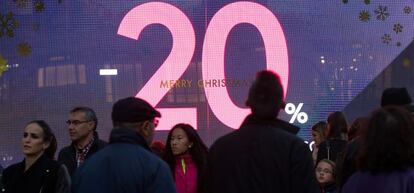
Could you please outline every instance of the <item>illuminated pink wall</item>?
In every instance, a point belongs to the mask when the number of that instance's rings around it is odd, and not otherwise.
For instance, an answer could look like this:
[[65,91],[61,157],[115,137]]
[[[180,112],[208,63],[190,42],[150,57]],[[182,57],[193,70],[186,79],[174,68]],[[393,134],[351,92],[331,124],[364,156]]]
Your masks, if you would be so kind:
[[[204,38],[202,56],[202,75],[204,79],[226,79],[224,59],[226,43],[230,31],[238,24],[247,23],[256,27],[259,31],[263,39],[266,54],[267,68],[279,73],[284,87],[285,95],[288,88],[289,73],[288,52],[284,33],[282,27],[274,14],[265,7],[259,4],[250,2],[237,2],[229,4],[222,8],[214,15],[209,24]],[[149,25],[154,24],[162,24],[171,32],[173,39],[172,51],[161,66],[139,92],[136,96],[144,99],[156,107],[170,88],[159,88],[159,83],[163,80],[178,80],[182,75],[190,64],[195,48],[195,34],[191,22],[185,14],[177,8],[167,3],[155,2],[138,5],[126,14],[118,28],[118,34],[138,41],[140,33]],[[249,109],[239,107],[232,101],[226,87],[204,87],[208,103],[214,114],[222,123],[234,129],[239,127],[245,116],[249,113]],[[162,113],[163,117],[160,121],[158,130],[167,130],[177,123],[184,122],[194,125],[197,129],[197,109],[189,107],[187,108],[157,108]]]
[[[195,48],[195,35],[193,27],[187,16],[177,8],[167,3],[155,2],[140,5],[134,8],[126,14],[118,28],[118,34],[138,41],[140,33],[149,25],[154,24],[162,24],[171,32],[173,39],[173,44],[170,54],[161,66],[135,96],[146,100],[151,104],[156,106],[166,94],[170,88],[160,88],[159,85],[162,80],[176,80],[180,78],[190,64]],[[174,125],[178,123],[183,122],[196,126],[197,124],[197,112],[196,108],[156,108],[161,112],[162,117],[157,128],[161,130],[169,130]]]

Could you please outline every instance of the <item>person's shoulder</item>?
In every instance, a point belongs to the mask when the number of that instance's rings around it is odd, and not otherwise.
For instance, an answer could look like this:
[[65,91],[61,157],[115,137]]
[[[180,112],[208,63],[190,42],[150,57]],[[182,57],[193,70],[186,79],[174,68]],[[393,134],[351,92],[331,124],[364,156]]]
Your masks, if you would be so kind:
[[71,159],[69,158],[75,156],[75,152],[76,154],[74,147],[71,145],[69,145],[64,147],[59,151],[57,160],[59,161]]
[[409,167],[404,170],[399,172],[394,172],[400,175],[409,177],[414,180],[414,166],[410,166],[412,167]]
[[238,130],[234,130],[236,131],[231,131],[231,132],[220,137],[212,144],[209,151],[213,151],[218,147],[224,147],[233,144],[234,140],[235,142],[235,136],[236,138],[238,134]]
[[277,139],[277,141],[286,142],[299,142],[303,143],[303,140],[297,136],[292,128],[293,128],[297,127],[288,123],[286,124],[285,124],[278,126],[273,125],[267,126],[268,128],[263,129],[265,132],[261,135],[275,139]]
[[276,123],[275,125],[279,127],[281,127],[279,128],[288,132],[296,135],[300,130],[300,127],[294,125],[286,121],[280,119],[276,119]]
[[13,164],[9,166],[3,170],[1,180],[4,182],[10,180],[12,177],[13,176],[17,175],[15,174],[23,173],[24,169],[24,164],[23,162],[19,162],[14,164]]
[[273,125],[257,125],[251,124],[253,125],[248,125],[240,127],[239,129],[231,132],[221,137],[214,142],[209,151],[214,151],[218,147],[222,148],[225,147],[230,147],[238,144],[246,138],[247,135],[250,138],[252,136],[262,139],[265,141],[272,141],[279,144],[281,143],[285,143],[304,144],[303,140],[291,132],[285,130],[280,128]]
[[96,142],[97,146],[102,147],[106,146],[108,143],[105,141],[98,138]]
[[16,163],[9,166],[3,170],[3,175],[8,175],[6,174],[12,173],[21,168],[22,167],[22,163],[20,162],[18,163]]
[[107,142],[102,140],[98,138],[99,139],[96,139],[93,143],[91,153],[93,153],[102,149],[108,145],[108,143]]
[[[145,148],[138,145],[133,144],[121,143],[112,143],[114,144],[109,144],[104,148],[97,152],[87,160],[81,167],[83,166],[87,168],[90,167],[94,168],[98,165],[107,164],[119,164],[118,160],[122,160],[126,163],[132,164],[133,163],[147,163],[146,168],[152,168],[157,165],[161,164],[162,165],[167,164],[156,155],[149,150]],[[131,166],[123,165],[127,168]],[[117,165],[120,167],[122,165]]]
[[327,140],[324,141],[319,144],[318,150],[319,149],[324,149],[321,147],[326,147],[327,143]]
[[59,155],[63,153],[67,153],[73,151],[74,151],[74,149],[72,145],[69,145],[64,147],[59,151]]
[[106,157],[112,155],[117,156],[136,157],[141,157],[158,158],[158,156],[157,156],[148,149],[145,148],[139,145],[126,143],[114,143],[110,144],[106,145],[107,146],[96,153],[95,153],[93,157],[99,157],[104,156]]

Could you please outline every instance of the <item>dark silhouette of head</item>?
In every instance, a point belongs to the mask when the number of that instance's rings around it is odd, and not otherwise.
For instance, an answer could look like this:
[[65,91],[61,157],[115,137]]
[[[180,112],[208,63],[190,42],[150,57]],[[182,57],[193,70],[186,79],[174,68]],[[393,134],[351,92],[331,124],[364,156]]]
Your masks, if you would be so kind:
[[359,136],[363,130],[367,129],[369,121],[369,118],[367,117],[359,117],[354,120],[348,130],[348,141],[351,141]]
[[391,87],[393,88],[388,88],[383,91],[381,99],[381,107],[387,106],[390,105],[402,106],[409,105],[412,101],[412,100],[406,88],[405,87],[399,88]]
[[280,78],[277,74],[273,72],[268,70],[264,70],[257,73],[255,80],[250,88],[247,101],[246,100],[246,105],[250,107],[253,115],[263,119],[272,119],[276,118],[280,110],[280,109],[284,107],[283,96],[284,98],[283,88],[281,83]]
[[327,119],[328,127],[328,138],[341,138],[341,133],[346,134],[347,132],[347,122],[345,116],[342,112],[338,111],[337,111],[330,114],[329,115]]
[[362,138],[361,147],[357,161],[358,168],[363,171],[368,171],[377,174],[375,173],[389,172],[406,168],[414,165],[414,122],[407,110],[403,108],[395,106],[386,106],[388,107],[381,108],[373,112],[370,119],[367,130],[362,133],[361,140]]
[[152,142],[155,128],[158,123],[156,119],[157,117],[161,117],[161,114],[150,104],[146,101],[142,99],[134,97],[128,97],[123,99],[118,100],[113,106],[111,115],[114,128],[124,128],[131,129],[139,133],[143,137],[144,137],[149,146]]

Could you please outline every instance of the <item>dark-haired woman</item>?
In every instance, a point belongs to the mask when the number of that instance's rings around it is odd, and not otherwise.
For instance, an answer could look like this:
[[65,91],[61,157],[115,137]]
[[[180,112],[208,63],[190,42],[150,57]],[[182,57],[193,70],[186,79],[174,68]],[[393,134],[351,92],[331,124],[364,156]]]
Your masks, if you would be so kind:
[[167,138],[164,160],[168,163],[174,176],[177,192],[178,193],[202,193],[204,188],[203,181],[206,169],[206,162],[208,150],[196,131],[191,125],[182,123],[174,126],[170,131]]
[[367,130],[362,133],[361,140],[361,144],[357,158],[357,166],[359,171],[352,175],[345,184],[342,190],[343,193],[364,193],[368,192],[383,193],[414,193],[414,123],[410,116],[409,112],[399,108],[390,106],[374,111],[370,119]]
[[55,161],[53,160],[57,145],[55,136],[47,123],[41,120],[36,120],[27,124],[24,131],[22,141],[22,148],[25,159],[21,162],[10,166],[3,171],[2,179],[2,183],[4,186],[3,192],[14,193],[55,193],[70,192],[70,178],[65,167],[60,165]]
[[336,162],[339,154],[345,149],[347,142],[346,140],[347,124],[345,116],[342,112],[337,111],[330,114],[327,119],[327,139],[319,145],[316,164],[323,159],[327,159]]

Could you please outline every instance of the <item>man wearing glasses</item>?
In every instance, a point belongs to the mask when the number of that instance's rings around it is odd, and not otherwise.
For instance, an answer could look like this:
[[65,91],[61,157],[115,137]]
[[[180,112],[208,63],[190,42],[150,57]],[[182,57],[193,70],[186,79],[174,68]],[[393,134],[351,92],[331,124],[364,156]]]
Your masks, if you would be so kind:
[[72,176],[75,170],[87,159],[93,154],[104,147],[107,143],[101,140],[100,140],[96,131],[97,126],[98,122],[95,112],[91,108],[87,107],[76,107],[69,112],[69,118],[66,122],[68,126],[69,135],[72,142],[69,146],[65,147],[59,152],[58,161],[66,165],[70,175]]

